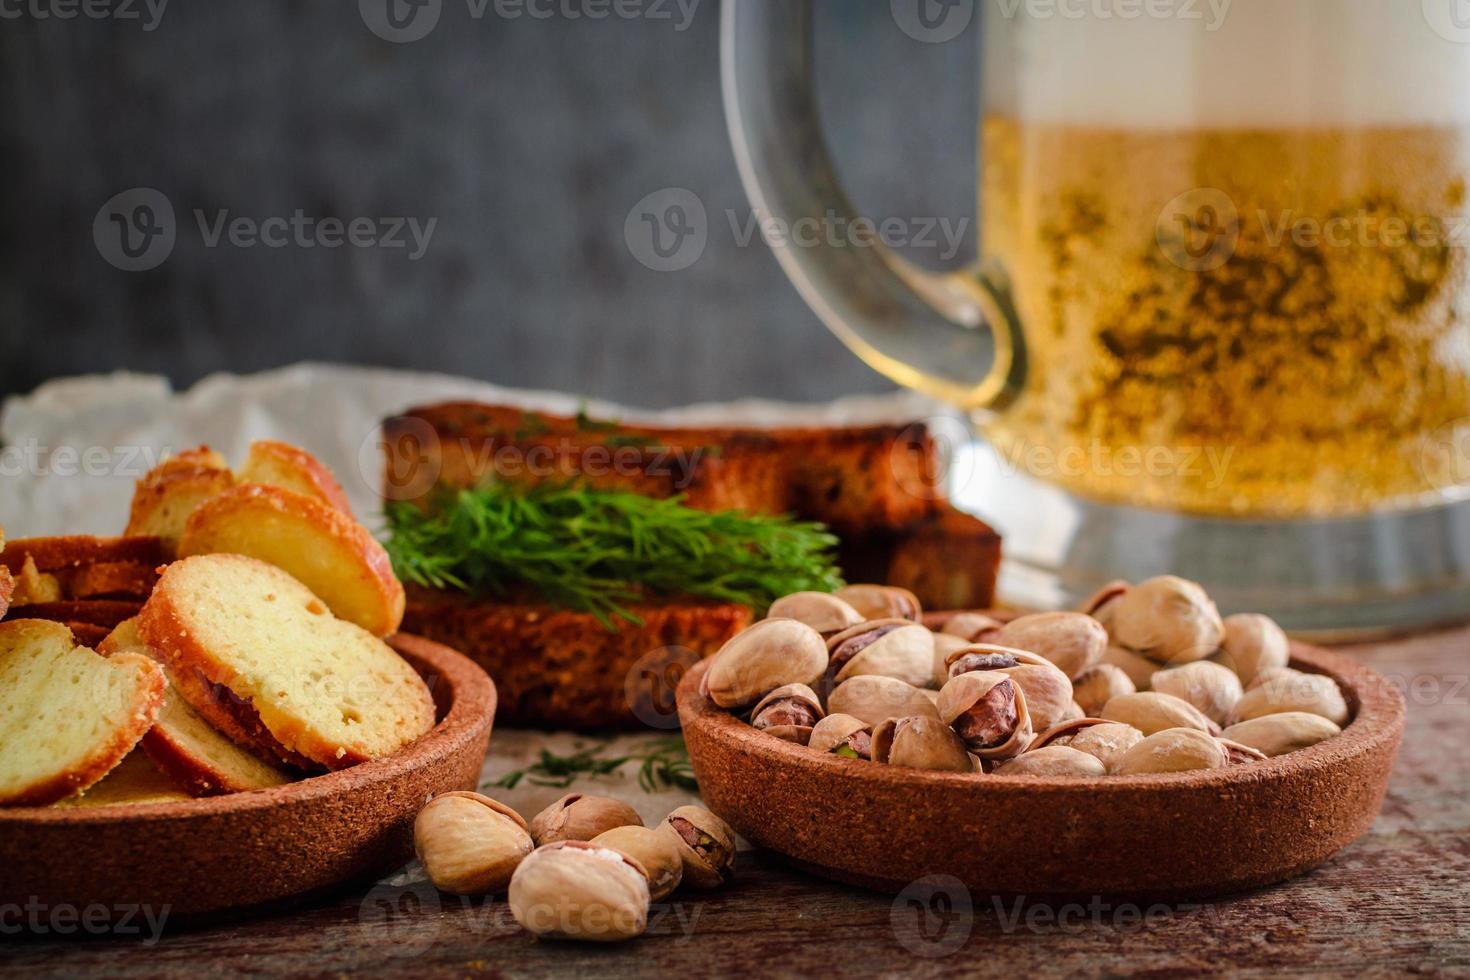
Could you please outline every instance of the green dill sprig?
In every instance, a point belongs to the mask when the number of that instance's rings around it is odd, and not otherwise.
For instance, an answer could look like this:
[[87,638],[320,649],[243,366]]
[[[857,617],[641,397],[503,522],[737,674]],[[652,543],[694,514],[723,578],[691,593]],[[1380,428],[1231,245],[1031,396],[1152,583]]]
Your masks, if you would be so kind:
[[732,511],[712,513],[685,506],[681,497],[658,499],[623,490],[547,485],[530,488],[497,483],[448,494],[426,510],[408,503],[390,504],[386,511],[389,534],[386,545],[399,578],[424,586],[502,595],[527,587],[555,606],[592,613],[610,630],[616,617],[638,625],[639,619],[626,607],[645,593],[692,596],[748,605],[760,613],[776,598],[799,590],[831,591],[842,584],[832,553],[838,540],[823,525],[781,516],[754,516]]
[[617,770],[630,761],[640,761],[638,779],[640,788],[648,794],[675,788],[697,793],[698,788],[684,742],[677,736],[654,742],[647,752],[611,757],[602,756],[605,746],[583,749],[567,756],[560,756],[542,748],[538,761],[526,768],[508,773],[492,784],[491,788],[514,789],[524,779],[533,785],[566,789],[580,776],[593,779],[621,775]]

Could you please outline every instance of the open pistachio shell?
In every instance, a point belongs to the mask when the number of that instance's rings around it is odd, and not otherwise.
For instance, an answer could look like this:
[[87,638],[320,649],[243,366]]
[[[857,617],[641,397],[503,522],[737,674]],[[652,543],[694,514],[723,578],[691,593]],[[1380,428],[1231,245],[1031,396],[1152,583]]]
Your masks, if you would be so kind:
[[830,694],[827,707],[830,713],[843,713],[857,717],[870,726],[877,724],[886,718],[916,716],[937,717],[935,705],[922,689],[899,679],[880,675],[858,675],[841,682]]
[[1144,737],[1143,733],[1129,725],[1097,718],[1084,718],[1063,723],[1038,735],[1031,747],[1031,751],[1052,745],[1063,745],[1086,753],[1096,758],[1107,771],[1111,772],[1125,752]]
[[1340,726],[1348,721],[1348,707],[1339,687],[1331,677],[1297,671],[1283,671],[1273,675],[1270,679],[1246,692],[1237,704],[1232,721],[1237,722],[1246,721],[1263,716],[1288,712],[1302,712],[1319,715]]
[[926,686],[932,678],[934,651],[933,633],[922,625],[898,617],[862,623],[837,633],[828,640],[829,671],[835,672],[835,680],[840,683],[851,677],[862,675],[878,675],[896,678],[917,687]]
[[1153,691],[1172,695],[1188,702],[1217,724],[1225,724],[1243,695],[1241,682],[1234,672],[1222,665],[1208,661],[1197,661],[1161,670],[1153,675],[1151,685]]
[[789,684],[772,691],[757,703],[751,714],[752,727],[784,740],[806,745],[813,726],[825,715],[819,697],[810,687],[804,684]]
[[973,612],[960,612],[950,617],[945,623],[940,632],[949,636],[954,636],[969,642],[978,642],[990,632],[1001,629],[1004,624],[999,620],[986,614]]
[[1286,634],[1273,620],[1262,614],[1244,613],[1225,618],[1221,658],[1223,663],[1235,672],[1244,686],[1249,687],[1261,671],[1276,668],[1285,668],[1289,663],[1290,645]]
[[1268,757],[1258,749],[1221,736],[1217,739],[1226,752],[1230,765],[1245,764],[1260,761],[1265,761]]
[[1168,729],[1189,728],[1213,735],[1219,734],[1221,728],[1192,705],[1175,696],[1153,692],[1140,692],[1118,696],[1110,700],[1100,715],[1105,719],[1130,725],[1149,736]]
[[659,902],[677,888],[683,878],[683,864],[682,855],[669,837],[655,829],[641,826],[623,826],[606,831],[593,839],[592,843],[612,848],[636,860],[646,871],[652,902]]
[[630,805],[612,798],[571,792],[547,806],[529,822],[529,831],[538,846],[565,840],[588,841],[609,829],[627,825],[642,825],[641,817]]
[[1337,724],[1320,716],[1304,712],[1283,712],[1259,717],[1232,725],[1221,734],[1223,738],[1254,748],[1268,757],[1275,757],[1306,748],[1339,734],[1342,730]]
[[605,942],[625,940],[644,933],[651,896],[646,871],[635,859],[615,849],[586,842],[564,841],[541,846],[524,859],[518,866],[509,884],[508,905],[517,922],[533,935]]
[[1129,588],[1115,603],[1109,631],[1114,642],[1163,664],[1178,664],[1208,658],[1218,650],[1224,637],[1224,626],[1215,604],[1199,584],[1173,576],[1159,576]]
[[818,632],[806,624],[790,619],[767,619],[756,623],[730,639],[713,658],[701,684],[703,693],[722,708],[741,708],[753,704],[775,689],[792,683],[811,684],[821,677],[827,666],[826,643]]
[[854,584],[839,589],[834,594],[848,603],[867,620],[898,618],[918,622],[922,615],[922,608],[916,596],[909,590],[900,587],[868,584]]
[[1136,686],[1125,671],[1113,664],[1101,663],[1094,666],[1073,680],[1074,698],[1086,716],[1096,716],[1111,698],[1136,691]]
[[657,829],[673,842],[683,861],[683,882],[696,888],[705,889],[713,888],[729,880],[733,872],[736,853],[735,835],[730,826],[712,812],[700,806],[686,805],[673,810]]
[[766,618],[788,618],[804,623],[825,636],[838,632],[863,621],[863,616],[848,603],[832,594],[810,591],[804,591],[791,594],[778,599],[769,607]]
[[1106,775],[1105,767],[1098,759],[1091,755],[1064,745],[1051,745],[1036,749],[1032,749],[998,767],[995,771],[997,775],[1011,776],[1020,775],[1051,777],[1066,776],[1089,777],[1101,777]]
[[535,847],[524,818],[507,806],[480,794],[464,791],[455,791],[438,795],[419,812],[414,825],[415,848],[429,878],[438,889],[458,895],[475,895],[499,893],[505,889],[516,867]]
[[1063,672],[1049,663],[1036,664],[1021,663],[1014,667],[999,671],[1013,678],[1018,686],[1024,691],[1032,723],[1040,731],[1076,717],[1081,713],[1075,704],[1072,683]]
[[1085,601],[1080,608],[1081,612],[1094,618],[1106,629],[1110,629],[1110,625],[1117,601],[1131,587],[1127,581],[1115,580],[1105,585]]
[[[807,744],[810,749],[825,753],[837,753],[856,758],[871,757],[870,738],[874,726],[850,714],[833,712],[817,723]],[[866,735],[869,748],[865,755],[862,750],[865,740],[859,738],[855,746],[851,739],[856,735]]]
[[1023,616],[1008,623],[996,633],[987,637],[988,642],[1037,654],[1060,669],[1070,680],[1101,661],[1108,645],[1108,634],[1101,624],[1088,615],[1075,612],[1049,612]]
[[887,718],[874,729],[872,739],[872,761],[916,769],[962,772],[973,772],[974,766],[964,744],[952,729],[937,719],[924,717],[909,717],[899,719]]
[[[937,704],[940,719],[955,729],[970,751],[983,760],[998,760],[1011,758],[1024,752],[1034,738],[1034,731],[1026,694],[1019,683],[1003,672],[973,671],[952,678],[940,692]],[[977,708],[984,713],[976,716]]]
[[1173,728],[1154,733],[1141,740],[1123,755],[1115,771],[1119,775],[1179,772],[1223,768],[1231,763],[1226,747],[1214,736],[1192,728]]

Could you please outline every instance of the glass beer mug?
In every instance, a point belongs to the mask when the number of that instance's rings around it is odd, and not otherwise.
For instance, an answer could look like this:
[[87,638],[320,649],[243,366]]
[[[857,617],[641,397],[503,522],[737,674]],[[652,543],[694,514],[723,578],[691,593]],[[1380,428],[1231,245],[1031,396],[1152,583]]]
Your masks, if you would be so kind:
[[[1006,532],[1005,598],[1034,607],[1073,605],[1107,580],[1173,572],[1204,582],[1227,610],[1264,610],[1296,629],[1398,628],[1470,615],[1470,0],[890,0],[894,22],[920,41],[945,38],[945,18],[974,18],[981,41],[982,107],[979,123],[979,263],[965,274],[932,274],[877,246],[776,247],[784,269],[822,320],[871,367],[966,410],[985,438],[952,492]],[[741,175],[757,212],[785,223],[855,216],[834,174],[813,105],[810,0],[725,0],[722,55],[727,113]]]

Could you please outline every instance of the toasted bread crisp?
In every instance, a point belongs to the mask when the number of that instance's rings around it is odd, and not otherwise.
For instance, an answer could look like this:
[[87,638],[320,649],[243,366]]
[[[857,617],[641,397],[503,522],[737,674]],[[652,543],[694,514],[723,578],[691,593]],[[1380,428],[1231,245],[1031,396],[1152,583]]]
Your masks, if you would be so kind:
[[135,489],[125,534],[134,535],[154,535],[161,539],[171,554],[176,550],[189,516],[202,504],[235,485],[235,478],[221,455],[204,445],[165,460],[139,480]]
[[[332,770],[392,754],[427,732],[435,722],[435,709],[428,688],[412,667],[382,641],[358,626],[336,619],[322,599],[278,567],[240,554],[209,554],[180,559],[166,569],[138,621],[141,639],[160,654],[174,678],[201,677],[209,684],[224,686],[252,709],[270,735],[288,749]],[[178,689],[197,708],[186,684]]]
[[353,623],[380,637],[396,632],[403,616],[404,595],[385,550],[365,528],[348,515],[315,499],[282,488],[244,483],[204,504],[191,516],[178,550],[181,556],[227,553],[251,556],[283,569],[322,599],[336,616]]
[[13,620],[0,624],[0,747],[0,805],[46,805],[74,795],[97,783],[133,749],[155,720],[164,698],[165,678],[159,666],[146,656],[127,652],[108,659],[75,644],[72,633],[62,624],[33,620]]
[[141,600],[146,599],[158,577],[157,566],[139,562],[101,562],[79,568],[71,575],[68,590],[71,598],[79,600],[107,598],[117,598]]
[[318,500],[346,514],[351,514],[351,508],[346,495],[338,481],[327,467],[305,450],[282,442],[264,440],[252,443],[247,460],[237,473],[240,482],[265,484],[293,491]]
[[[195,796],[208,796],[280,785],[293,779],[288,773],[264,762],[219,731],[193,710],[170,683],[161,709],[154,725],[142,740],[142,748],[159,768]],[[138,632],[136,618],[120,624],[97,648],[105,657],[128,650],[155,657]]]
[[6,567],[0,565],[0,619],[5,616],[8,610],[14,587],[14,581]]
[[0,565],[6,566],[13,574],[19,573],[29,559],[40,573],[70,573],[79,568],[107,562],[127,562],[155,566],[167,560],[169,556],[160,538],[149,536],[100,537],[79,535],[15,539],[7,542],[0,552]]
[[189,801],[192,797],[185,792],[142,751],[135,749],[101,780],[81,795],[57,802],[56,806],[85,808]]

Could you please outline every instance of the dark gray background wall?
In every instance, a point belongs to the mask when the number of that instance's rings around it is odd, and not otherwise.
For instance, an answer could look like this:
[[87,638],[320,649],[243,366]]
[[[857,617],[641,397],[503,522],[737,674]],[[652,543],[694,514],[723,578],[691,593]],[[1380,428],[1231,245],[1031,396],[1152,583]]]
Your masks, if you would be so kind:
[[[171,0],[151,32],[138,21],[38,18],[31,13],[0,21],[0,394],[26,390],[52,376],[120,368],[166,373],[181,385],[216,370],[251,371],[309,358],[449,371],[520,386],[551,387],[653,406],[752,394],[808,400],[890,387],[833,340],[794,292],[760,238],[739,245],[726,212],[744,222],[746,202],[730,155],[719,91],[717,0],[699,0],[688,23],[673,0],[635,19],[572,17],[588,0],[536,0],[550,18],[497,16],[494,0],[478,20],[467,0],[445,0],[438,25],[422,40],[393,44],[373,34],[353,0],[252,0],[248,3]],[[830,136],[859,206],[874,216],[969,218],[973,202],[977,27],[946,43],[919,43],[897,27],[887,0],[818,0],[820,84]],[[422,258],[410,262],[407,249],[208,246],[193,214],[289,218],[298,207],[311,217],[439,219]],[[628,212],[643,196],[667,187],[689,188],[708,209],[710,242],[698,262],[680,272],[654,272],[636,260],[623,237]],[[123,271],[106,262],[93,236],[93,220],[112,195],[136,186],[158,190],[175,209],[176,242],[164,262],[149,271]],[[974,252],[972,227],[963,252],[947,262],[919,254],[928,265],[957,265]]]

